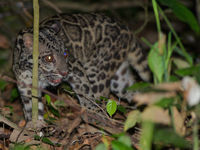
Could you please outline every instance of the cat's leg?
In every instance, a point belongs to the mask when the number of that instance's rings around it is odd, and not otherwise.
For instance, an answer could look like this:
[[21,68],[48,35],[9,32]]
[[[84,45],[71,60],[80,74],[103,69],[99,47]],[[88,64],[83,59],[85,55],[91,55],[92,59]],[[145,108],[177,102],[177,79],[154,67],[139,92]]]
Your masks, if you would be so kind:
[[126,61],[122,63],[117,71],[111,80],[110,85],[110,86],[112,93],[113,93],[117,96],[122,99],[127,99],[129,103],[130,102],[131,102],[133,98],[135,92],[131,91],[127,91],[126,88],[127,88],[135,83],[135,80],[129,64],[128,61]]
[[[21,72],[19,76],[18,77],[17,81],[18,81],[17,85],[20,93],[23,105],[23,109],[25,117],[25,118],[27,121],[31,121],[32,119],[32,94],[31,90],[32,80],[32,74],[31,72],[27,70],[28,71]],[[41,100],[41,92],[42,91],[38,90],[38,118],[39,120],[43,120],[43,114],[44,108],[43,104]]]

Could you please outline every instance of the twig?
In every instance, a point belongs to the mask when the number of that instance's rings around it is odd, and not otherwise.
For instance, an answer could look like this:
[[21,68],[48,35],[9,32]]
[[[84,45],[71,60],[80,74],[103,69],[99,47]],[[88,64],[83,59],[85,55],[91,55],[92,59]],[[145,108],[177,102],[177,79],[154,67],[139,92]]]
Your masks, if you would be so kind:
[[43,0],[42,2],[46,5],[47,5],[55,10],[56,12],[61,13],[62,13],[61,9],[52,3],[51,1],[47,0]]
[[196,11],[199,24],[200,24],[200,0],[196,0]]
[[115,9],[131,7],[136,6],[141,6],[142,3],[143,5],[143,1],[112,1],[114,2],[100,3],[96,3],[88,5],[86,4],[75,2],[59,2],[55,3],[56,6],[60,8],[71,9],[76,10],[89,12],[94,11],[106,10],[111,9]]
[[21,130],[17,125],[6,118],[4,117],[0,114],[0,122],[2,122],[6,124],[11,127],[20,131]]
[[146,26],[149,20],[148,11],[148,4],[144,5],[146,6],[143,6],[145,16],[144,21],[144,22],[139,29],[137,29],[134,33],[135,35],[141,32]]

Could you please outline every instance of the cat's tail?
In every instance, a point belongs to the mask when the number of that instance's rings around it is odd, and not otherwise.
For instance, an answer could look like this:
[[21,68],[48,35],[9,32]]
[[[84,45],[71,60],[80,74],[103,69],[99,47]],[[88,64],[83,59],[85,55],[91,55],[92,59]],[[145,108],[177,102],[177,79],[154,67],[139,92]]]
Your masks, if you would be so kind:
[[129,63],[134,69],[138,74],[142,80],[146,81],[150,81],[151,79],[151,74],[150,70],[148,66],[146,54],[145,56],[144,52],[139,44],[135,41],[133,41],[128,56],[128,61]]

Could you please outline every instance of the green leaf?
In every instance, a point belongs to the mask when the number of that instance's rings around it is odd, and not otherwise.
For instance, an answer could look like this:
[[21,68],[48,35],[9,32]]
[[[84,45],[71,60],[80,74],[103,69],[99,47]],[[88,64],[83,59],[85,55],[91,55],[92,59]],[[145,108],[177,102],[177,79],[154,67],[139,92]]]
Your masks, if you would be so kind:
[[125,144],[119,141],[115,140],[113,141],[112,141],[111,145],[113,150],[133,150],[133,148],[132,148],[129,146],[128,146]]
[[135,83],[131,86],[125,89],[128,89],[126,90],[140,91],[145,90],[151,86],[151,84],[146,82],[137,82],[139,83]]
[[101,96],[100,95],[100,100],[105,101],[107,102],[109,99],[105,97]]
[[168,108],[173,105],[175,100],[173,99],[175,98],[164,98],[155,103],[156,106],[159,106],[163,108]]
[[148,63],[151,70],[158,80],[160,82],[162,82],[164,71],[164,63],[163,54],[162,56],[159,52],[158,45],[158,43],[155,43],[152,47],[149,53],[148,58]]
[[120,105],[117,106],[117,110],[118,110],[123,113],[126,113],[126,108],[124,106]]
[[0,88],[2,92],[5,88],[7,84],[7,82],[3,80],[0,80]]
[[47,104],[50,105],[51,101],[51,97],[47,94],[45,94],[45,97],[44,95],[46,102],[47,100]]
[[124,131],[126,131],[131,128],[135,126],[138,121],[139,123],[140,119],[140,112],[138,110],[134,110],[132,111],[128,114],[128,115],[124,125]]
[[142,127],[141,131],[142,131],[140,139],[140,148],[143,150],[151,150],[152,141],[154,132],[153,133],[154,129],[154,123],[150,121],[143,121],[142,123]]
[[48,107],[51,113],[58,117],[60,117],[59,111],[55,109],[52,105],[49,105]]
[[102,143],[100,145],[99,143],[95,149],[96,150],[107,150],[106,146]]
[[182,21],[188,24],[192,30],[193,30],[197,33],[200,33],[200,27],[197,20],[191,11],[181,3],[179,1],[175,0],[159,0],[159,2],[162,2],[160,3],[171,8],[176,16]]
[[179,81],[179,78],[177,76],[171,75],[169,80],[170,82],[174,82]]
[[106,109],[109,115],[112,117],[112,115],[116,112],[117,108],[117,104],[116,101],[112,100],[109,100],[106,106]]
[[55,106],[60,107],[62,106],[63,107],[67,106],[66,105],[64,101],[62,100],[56,100],[54,103]]
[[171,145],[181,148],[191,148],[191,143],[190,143],[183,138],[179,136],[179,135],[174,132],[174,130],[170,129],[157,129],[156,131],[155,129],[154,136],[153,140],[155,144],[162,143],[166,145],[166,146],[170,144]]
[[22,144],[15,144],[14,147],[10,147],[9,146],[10,150],[30,150],[30,145],[26,146],[28,145]]
[[121,142],[129,147],[131,147],[131,140],[129,136],[125,135],[121,136],[118,138],[119,143],[120,142]]
[[190,75],[194,75],[200,71],[200,67],[198,64],[197,66],[187,67],[189,68],[180,69],[176,70],[175,73],[176,74],[182,77]]
[[42,139],[42,143],[43,142],[50,145],[55,145],[52,141],[45,137],[43,137]]
[[12,101],[18,97],[19,95],[17,88],[13,88],[15,89],[12,89],[11,94],[11,101]]

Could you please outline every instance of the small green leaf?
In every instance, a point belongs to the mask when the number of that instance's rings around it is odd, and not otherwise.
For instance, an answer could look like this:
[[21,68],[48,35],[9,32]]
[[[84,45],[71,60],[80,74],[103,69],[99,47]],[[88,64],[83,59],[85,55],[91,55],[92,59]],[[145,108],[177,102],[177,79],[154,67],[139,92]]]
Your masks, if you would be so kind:
[[118,140],[119,141],[128,146],[129,147],[131,147],[131,141],[130,137],[126,135],[123,135],[119,137]]
[[112,141],[111,145],[113,150],[133,150],[133,148],[132,148],[129,146],[128,146],[125,144],[119,141],[115,140],[113,141]]
[[51,101],[51,97],[47,94],[45,94],[45,98],[47,102],[48,105],[50,105]]
[[175,98],[164,98],[155,103],[156,106],[159,106],[163,108],[168,108],[173,105],[175,100],[173,99]]
[[117,108],[117,104],[116,101],[112,100],[109,100],[106,106],[106,109],[109,115],[112,117],[112,115],[116,112]]
[[135,90],[139,91],[144,90],[150,87],[152,85],[150,83],[144,82],[137,82],[139,83],[135,83],[131,86],[126,89],[128,90],[130,90],[137,91]]
[[118,110],[123,113],[126,113],[126,108],[124,106],[120,105],[117,106],[117,110]]
[[64,101],[62,100],[56,100],[54,103],[55,106],[60,107],[62,106],[63,107],[67,106],[66,105]]
[[200,67],[198,64],[197,66],[187,67],[189,68],[180,69],[176,70],[175,73],[176,74],[182,77],[190,75],[195,75],[198,71],[199,73]]
[[171,75],[169,80],[170,82],[174,82],[179,81],[179,78],[177,76]]
[[106,146],[102,143],[100,145],[99,143],[95,149],[96,150],[107,150]]
[[10,150],[30,150],[30,145],[27,146],[26,144],[15,144],[14,147],[10,147],[9,146]]
[[154,133],[154,138],[153,140],[155,144],[162,143],[166,145],[173,145],[180,148],[191,148],[191,143],[190,143],[180,136],[175,133],[174,130],[170,129],[156,129]]
[[55,145],[52,141],[45,137],[43,137],[42,139],[42,143],[43,142],[50,145]]
[[13,88],[15,89],[12,89],[11,94],[11,101],[12,101],[18,97],[19,95],[17,88]]
[[126,131],[131,128],[135,126],[136,123],[140,121],[140,112],[138,110],[135,110],[131,111],[128,115],[124,125],[124,131]]
[[7,82],[3,80],[0,80],[0,88],[2,92],[5,88],[7,84]]
[[67,91],[69,92],[73,92],[72,88],[67,84],[63,84],[62,87],[63,88]]
[[105,101],[107,102],[109,99],[105,97],[101,96],[100,95],[100,100]]
[[39,135],[34,135],[34,139],[36,140],[40,140],[41,139]]
[[162,56],[159,52],[158,45],[158,43],[155,43],[152,47],[149,53],[148,58],[148,63],[151,70],[158,80],[160,82],[162,82],[164,71],[164,63],[163,54]]
[[52,105],[49,105],[48,107],[51,113],[58,117],[60,117],[59,111],[55,109]]

